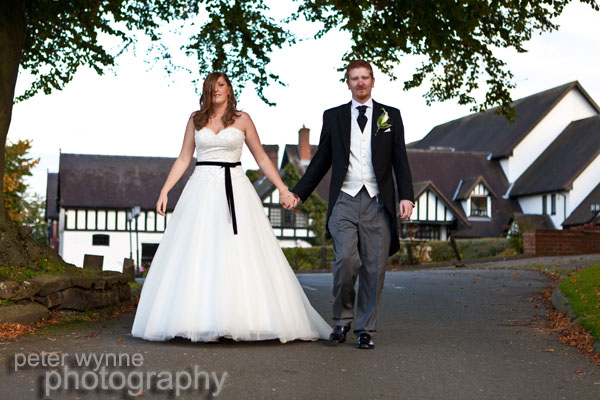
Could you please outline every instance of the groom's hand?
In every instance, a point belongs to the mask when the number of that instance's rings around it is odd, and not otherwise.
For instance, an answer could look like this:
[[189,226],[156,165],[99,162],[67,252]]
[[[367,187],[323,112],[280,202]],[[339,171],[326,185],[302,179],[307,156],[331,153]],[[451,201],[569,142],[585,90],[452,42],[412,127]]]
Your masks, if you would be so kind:
[[414,204],[409,200],[401,200],[400,203],[400,215],[401,219],[409,219],[412,213]]
[[299,199],[297,195],[291,192],[289,192],[289,196],[287,193],[284,197],[280,197],[280,203],[285,210],[291,210],[295,208],[298,204],[299,203]]

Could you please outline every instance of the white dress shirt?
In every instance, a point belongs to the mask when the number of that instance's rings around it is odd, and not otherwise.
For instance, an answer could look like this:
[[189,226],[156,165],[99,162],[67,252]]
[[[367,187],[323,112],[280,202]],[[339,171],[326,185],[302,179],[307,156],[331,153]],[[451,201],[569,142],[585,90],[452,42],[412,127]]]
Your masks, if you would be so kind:
[[[373,197],[377,195],[379,191],[372,163],[371,152],[371,132],[373,109],[373,102],[371,98],[363,104],[352,99],[351,110],[351,132],[349,165],[347,171],[341,190],[353,197],[365,186],[370,196]],[[357,121],[359,114],[357,107],[363,105],[367,106],[366,113],[367,121],[364,131],[361,131]]]

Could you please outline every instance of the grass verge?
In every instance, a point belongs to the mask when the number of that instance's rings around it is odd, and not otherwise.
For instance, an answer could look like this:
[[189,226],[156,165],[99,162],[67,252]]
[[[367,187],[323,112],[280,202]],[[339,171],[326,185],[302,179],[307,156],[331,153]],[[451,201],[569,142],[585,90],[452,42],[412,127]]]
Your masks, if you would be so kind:
[[70,264],[56,262],[45,258],[42,258],[37,261],[35,266],[31,267],[16,267],[4,264],[0,264],[0,279],[10,279],[18,281],[23,281],[38,275],[45,274],[61,275],[66,274],[80,276],[91,276],[96,275],[99,271],[81,268],[75,266]]
[[596,340],[600,340],[600,264],[596,264],[579,271],[564,278],[560,284],[560,291],[567,297],[571,304],[573,310],[579,317],[581,325],[591,333]]

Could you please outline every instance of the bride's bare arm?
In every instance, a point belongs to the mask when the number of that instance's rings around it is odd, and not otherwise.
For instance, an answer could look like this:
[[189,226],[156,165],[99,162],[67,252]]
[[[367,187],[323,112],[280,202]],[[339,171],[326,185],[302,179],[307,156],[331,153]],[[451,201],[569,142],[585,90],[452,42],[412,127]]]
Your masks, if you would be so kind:
[[277,188],[280,192],[281,201],[285,208],[288,209],[296,205],[295,198],[281,179],[276,168],[262,146],[255,126],[249,115],[242,111],[239,123],[240,123],[245,133],[245,142],[261,170],[264,174]]
[[163,216],[165,215],[168,198],[167,194],[178,181],[188,167],[193,155],[195,149],[194,138],[195,130],[192,115],[189,119],[186,128],[182,148],[179,155],[175,161],[164,184],[159,196],[156,207],[157,213]]

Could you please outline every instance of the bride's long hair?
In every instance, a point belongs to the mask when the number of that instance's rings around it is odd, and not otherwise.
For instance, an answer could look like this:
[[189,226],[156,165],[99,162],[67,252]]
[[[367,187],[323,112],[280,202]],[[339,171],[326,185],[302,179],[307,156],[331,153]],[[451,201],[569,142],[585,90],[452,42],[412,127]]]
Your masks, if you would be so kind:
[[234,95],[232,85],[226,74],[222,72],[213,72],[208,75],[203,84],[202,94],[200,98],[200,110],[194,114],[193,120],[195,128],[198,130],[207,125],[209,119],[214,107],[213,104],[213,98],[214,88],[218,79],[222,77],[225,81],[230,90],[228,96],[226,109],[222,117],[222,121],[225,127],[230,126],[240,114],[236,107],[237,107],[237,101]]

